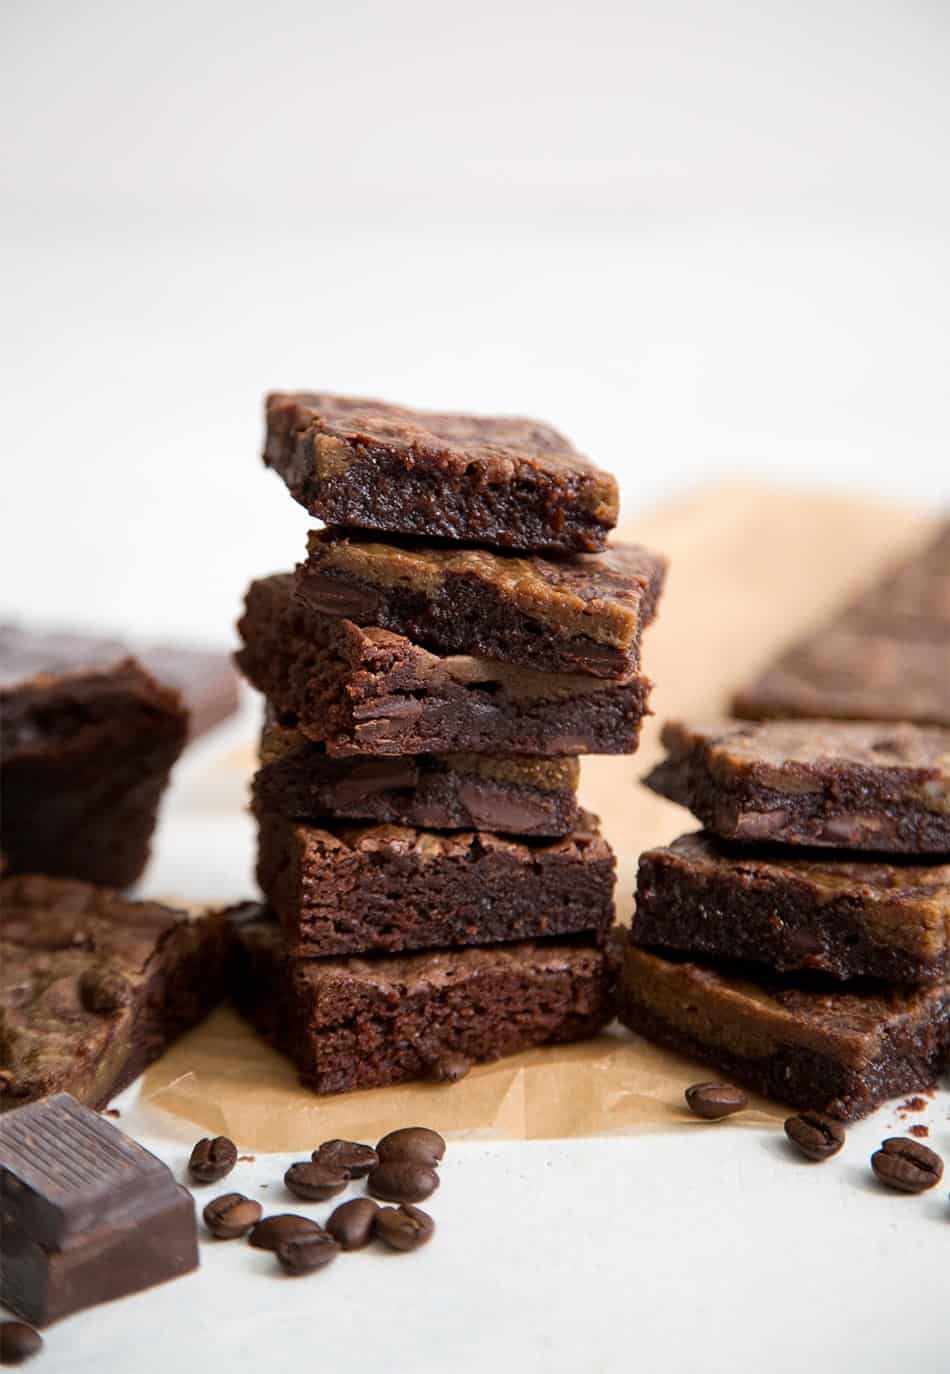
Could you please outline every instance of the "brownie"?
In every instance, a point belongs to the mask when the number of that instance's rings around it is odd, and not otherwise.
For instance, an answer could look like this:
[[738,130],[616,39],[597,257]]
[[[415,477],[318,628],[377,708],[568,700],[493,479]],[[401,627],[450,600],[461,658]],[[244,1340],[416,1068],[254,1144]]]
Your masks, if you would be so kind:
[[260,765],[252,783],[255,806],[297,820],[364,820],[435,829],[484,829],[523,835],[559,837],[569,834],[577,822],[579,765],[577,759],[464,753],[419,756],[334,758],[292,726],[284,725],[270,714],[262,733]]
[[25,1320],[42,1325],[101,1302],[130,1294],[197,1269],[199,1261],[194,1201],[163,1163],[103,1118],[63,1092],[5,1114],[0,1122],[0,1202],[3,1243],[0,1261],[0,1301]]
[[665,559],[640,546],[619,544],[602,554],[557,559],[516,555],[455,546],[379,543],[368,537],[331,529],[310,534],[307,560],[297,570],[297,592],[315,611],[394,631],[439,654],[466,654],[505,661],[549,672],[582,672],[613,680],[626,680],[639,669],[641,633],[654,619],[666,569]]
[[34,872],[81,879],[113,887],[130,886],[141,874],[147,861],[159,804],[173,766],[185,743],[188,717],[177,691],[160,686],[136,661],[127,658],[109,667],[56,674],[41,674],[0,687],[0,728],[2,732],[2,764],[0,768],[0,839],[8,872]]
[[109,670],[122,661],[133,657],[162,686],[178,690],[188,714],[189,738],[197,738],[236,712],[238,705],[238,682],[229,654],[165,643],[131,646],[115,639],[74,632],[50,632],[12,624],[0,624],[0,688],[9,688],[40,675],[58,677],[92,669]]
[[683,836],[669,846],[650,850],[641,855],[633,931],[638,944],[670,948],[705,958],[759,962],[781,972],[796,970],[820,971],[840,979],[871,977],[897,983],[918,983],[950,978],[950,865],[846,859],[816,851],[767,848],[746,849],[702,833]]
[[615,858],[594,817],[582,812],[577,830],[563,839],[525,841],[481,831],[439,832],[389,825],[319,828],[289,821],[272,813],[259,813],[258,882],[282,923],[291,953],[304,957],[370,952],[389,952],[498,942],[604,930],[612,923]]
[[617,522],[619,498],[615,478],[591,465],[558,431],[530,419],[423,412],[368,399],[301,392],[268,396],[264,462],[280,474],[297,502],[329,524],[478,543],[533,551],[598,551]]
[[811,1109],[839,1120],[858,1119],[891,1097],[931,1089],[950,1066],[950,982],[946,981],[907,990],[874,983],[845,989],[792,985],[775,978],[768,981],[663,957],[630,944],[624,952],[620,1017],[629,1027],[653,1041],[696,1058],[757,1091],[799,1108]]
[[890,569],[811,634],[789,647],[734,699],[735,714],[751,718],[808,717],[877,720],[903,720],[950,727],[950,521],[929,544]]
[[114,892],[75,881],[32,876],[9,877],[0,881],[0,1108],[8,1108],[64,1089],[89,1106],[101,1107],[137,1077],[177,1035],[202,1019],[222,993],[228,927],[221,917],[196,917],[150,902],[132,902]]
[[249,681],[265,694],[280,716],[294,716],[300,730],[335,756],[464,752],[563,755],[635,752],[651,684],[641,675],[619,685],[587,674],[551,674],[465,655],[437,656],[395,633],[313,611],[294,597],[293,575],[281,574],[251,583],[239,629],[244,645],[236,660]]
[[917,854],[950,854],[950,728],[827,720],[768,721],[761,723],[722,719],[691,726],[671,721],[661,731],[668,757],[644,779],[654,791],[689,808],[709,831],[728,839]]
[[461,1057],[472,1062],[487,1061],[544,1044],[566,1042],[593,1035],[614,1014],[607,953],[595,942],[554,940],[371,958],[301,960],[289,955],[277,923],[249,908],[238,924],[234,995],[240,1010],[274,1046],[293,1060],[304,1084],[321,1094],[376,1087],[436,1075],[443,1059]]

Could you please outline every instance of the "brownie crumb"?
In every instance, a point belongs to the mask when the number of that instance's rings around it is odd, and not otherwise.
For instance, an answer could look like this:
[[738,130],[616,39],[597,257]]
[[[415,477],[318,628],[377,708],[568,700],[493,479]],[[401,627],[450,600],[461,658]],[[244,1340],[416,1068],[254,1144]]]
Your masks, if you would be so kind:
[[928,1138],[930,1133],[927,1125],[920,1123],[911,1125],[907,1130],[910,1135],[920,1139],[924,1139]]
[[119,1110],[114,1108],[108,1108],[103,1110],[103,1115],[112,1118],[119,1119],[121,1115]]
[[898,1109],[899,1114],[906,1114],[918,1112],[925,1110],[928,1105],[928,1100],[920,1095],[908,1098],[902,1103]]
[[256,1162],[256,1156],[252,1155],[239,1155],[237,1161],[238,1162],[246,1162],[251,1163]]

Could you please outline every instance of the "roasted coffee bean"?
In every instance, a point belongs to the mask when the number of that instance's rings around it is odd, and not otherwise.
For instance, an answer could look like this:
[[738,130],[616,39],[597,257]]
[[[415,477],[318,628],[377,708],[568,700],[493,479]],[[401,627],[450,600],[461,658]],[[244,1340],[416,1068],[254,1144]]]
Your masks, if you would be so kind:
[[748,1105],[747,1095],[740,1088],[724,1083],[701,1083],[689,1087],[685,1093],[687,1106],[694,1114],[708,1120],[718,1120],[742,1110]]
[[301,1199],[309,1201],[321,1201],[331,1198],[345,1189],[350,1180],[350,1175],[346,1170],[336,1166],[310,1161],[298,1161],[291,1165],[284,1174],[284,1184],[290,1192]]
[[436,1083],[449,1084],[457,1082],[464,1078],[470,1071],[473,1066],[472,1061],[461,1055],[455,1054],[448,1054],[432,1062],[427,1067],[427,1076],[429,1080]]
[[412,1203],[426,1199],[438,1188],[440,1180],[436,1170],[427,1165],[406,1160],[395,1160],[383,1163],[368,1176],[368,1190],[372,1195],[383,1200],[399,1203]]
[[787,1137],[801,1152],[808,1159],[817,1162],[827,1159],[842,1149],[846,1139],[846,1133],[840,1124],[828,1119],[813,1111],[806,1111],[785,1120],[784,1127]]
[[364,1177],[378,1165],[379,1158],[375,1150],[364,1144],[339,1139],[335,1139],[323,1143],[312,1155],[312,1160],[317,1163],[343,1169],[354,1179]]
[[274,1251],[284,1242],[302,1235],[324,1231],[315,1220],[295,1214],[278,1214],[262,1219],[252,1229],[248,1237],[249,1244],[257,1248]]
[[376,1235],[392,1248],[401,1251],[413,1250],[427,1243],[434,1233],[435,1223],[429,1215],[417,1207],[410,1205],[403,1205],[397,1208],[384,1208],[379,1210],[376,1220]]
[[189,1173],[194,1181],[203,1184],[218,1181],[231,1172],[237,1162],[237,1148],[231,1140],[225,1137],[220,1136],[213,1138],[203,1138],[195,1144],[188,1165]]
[[238,1193],[227,1193],[214,1199],[206,1205],[203,1211],[203,1219],[210,1232],[218,1239],[232,1239],[245,1235],[260,1221],[263,1211],[261,1204]]
[[361,1249],[369,1243],[374,1234],[376,1217],[380,1209],[372,1199],[367,1197],[358,1197],[339,1205],[330,1216],[326,1224],[326,1229],[345,1252]]
[[334,1238],[321,1228],[316,1231],[291,1237],[277,1246],[275,1253],[278,1261],[286,1273],[293,1275],[301,1275],[313,1272],[324,1267],[336,1257],[340,1248]]
[[445,1155],[446,1143],[439,1134],[427,1128],[419,1127],[411,1127],[397,1130],[386,1135],[378,1142],[376,1150],[381,1163],[404,1161],[436,1167]]
[[935,1152],[913,1139],[894,1137],[883,1141],[881,1148],[872,1155],[871,1163],[874,1173],[886,1185],[897,1190],[909,1193],[921,1193],[933,1187],[940,1182],[944,1170],[943,1161]]
[[11,1320],[0,1322],[0,1365],[10,1366],[20,1364],[39,1352],[43,1345],[43,1339],[34,1328],[20,1321]]

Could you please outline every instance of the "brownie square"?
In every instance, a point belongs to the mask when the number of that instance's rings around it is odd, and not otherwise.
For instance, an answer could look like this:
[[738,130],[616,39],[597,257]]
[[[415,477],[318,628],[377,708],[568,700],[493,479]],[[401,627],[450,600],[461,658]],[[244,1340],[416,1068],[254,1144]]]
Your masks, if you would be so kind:
[[438,654],[464,654],[504,661],[547,672],[580,673],[621,681],[635,675],[639,666],[642,630],[654,620],[666,570],[665,559],[638,545],[615,544],[607,553],[558,559],[518,556],[480,549],[409,543],[377,543],[369,536],[322,529],[310,533],[308,558],[297,570],[297,593],[316,611],[393,631]]
[[950,728],[827,720],[751,722],[718,720],[692,726],[672,721],[663,727],[662,738],[668,757],[644,779],[654,791],[689,808],[705,827],[722,838],[924,855],[950,854]]
[[612,921],[615,859],[594,817],[582,812],[578,829],[563,839],[525,841],[481,831],[438,832],[391,825],[321,828],[294,823],[272,813],[259,813],[258,882],[282,923],[290,952],[305,957],[408,950],[488,943],[606,930]]
[[495,755],[466,753],[389,757],[334,758],[291,725],[284,725],[270,712],[261,736],[260,765],[252,783],[255,807],[299,821],[372,821],[432,829],[483,829],[521,835],[558,837],[568,835],[578,821],[577,789],[580,767],[576,758]]
[[281,574],[251,583],[239,629],[244,645],[236,660],[249,681],[266,695],[278,714],[295,718],[298,728],[334,756],[463,752],[559,755],[635,752],[651,684],[640,674],[621,685],[586,674],[552,674],[466,655],[437,656],[388,630],[358,627],[351,621],[315,612],[295,598],[293,575]]
[[861,1118],[883,1102],[906,1093],[931,1090],[950,1065],[950,981],[905,990],[872,983],[840,989],[747,977],[741,973],[665,958],[630,944],[625,950],[620,999],[620,1019],[644,1037],[698,1059],[766,1096],[843,1121]]
[[664,947],[705,958],[750,961],[784,971],[819,971],[841,979],[871,977],[897,983],[918,983],[950,978],[950,864],[848,859],[815,851],[740,847],[702,833],[680,837],[672,845],[647,851],[640,858],[633,936],[640,945]]
[[160,686],[136,661],[127,658],[109,667],[54,675],[45,673],[0,687],[0,725],[2,729],[2,765],[0,769],[0,840],[8,872],[36,872],[79,879],[121,888],[135,882],[145,867],[158,809],[172,767],[186,742],[188,716],[177,691]]
[[383,1086],[438,1074],[440,1062],[450,1056],[476,1062],[489,1061],[540,1045],[577,1040],[594,1034],[613,1014],[607,953],[592,941],[547,941],[369,958],[301,960],[289,955],[278,924],[250,907],[237,923],[237,960],[234,989],[239,1008],[265,1038],[295,1063],[303,1083],[320,1094]]
[[425,412],[372,400],[300,391],[267,397],[264,462],[279,473],[293,496],[310,512],[330,524],[530,550],[596,551],[604,547],[607,532],[616,525],[619,500],[616,480],[584,459],[559,432],[534,420]]
[[221,917],[194,917],[152,902],[132,902],[111,891],[80,882],[34,876],[9,877],[0,881],[0,1006],[5,1030],[0,1041],[0,1110],[65,1090],[89,1106],[102,1107],[138,1076],[178,1034],[200,1021],[222,995],[228,926]]

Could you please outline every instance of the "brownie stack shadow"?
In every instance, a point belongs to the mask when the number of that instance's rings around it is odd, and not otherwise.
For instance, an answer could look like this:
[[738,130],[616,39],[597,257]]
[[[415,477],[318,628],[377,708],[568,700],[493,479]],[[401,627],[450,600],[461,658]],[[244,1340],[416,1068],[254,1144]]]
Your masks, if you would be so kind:
[[251,583],[240,625],[239,667],[267,701],[252,802],[259,829],[258,879],[267,904],[235,913],[237,1004],[259,1031],[295,1062],[303,1082],[322,1093],[421,1079],[455,1080],[474,1062],[592,1034],[613,1015],[610,943],[616,862],[596,819],[577,804],[578,754],[635,752],[651,685],[640,670],[640,635],[656,614],[665,560],[636,545],[605,546],[617,516],[617,486],[555,431],[535,421],[425,413],[370,401],[301,392],[268,398],[265,459],[309,513],[323,520],[296,569]]
[[843,1120],[861,1117],[891,1096],[930,1090],[950,1067],[950,618],[950,525],[926,548],[891,571],[829,623],[786,652],[736,699],[737,710],[757,719],[722,719],[691,726],[669,721],[662,734],[668,757],[645,780],[658,793],[689,808],[705,828],[640,856],[635,916],[621,980],[622,1019],[651,1039],[693,1055],[766,1095]]

